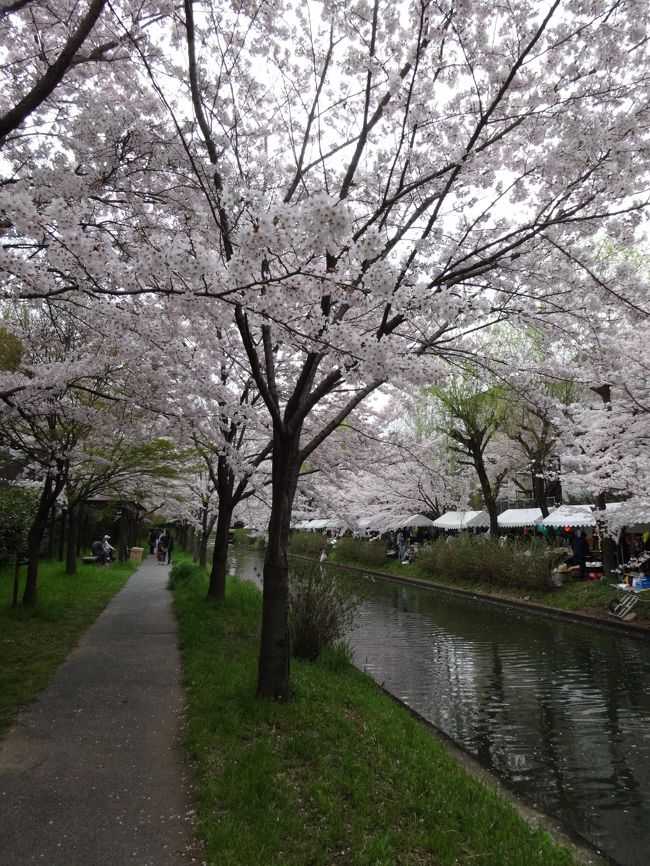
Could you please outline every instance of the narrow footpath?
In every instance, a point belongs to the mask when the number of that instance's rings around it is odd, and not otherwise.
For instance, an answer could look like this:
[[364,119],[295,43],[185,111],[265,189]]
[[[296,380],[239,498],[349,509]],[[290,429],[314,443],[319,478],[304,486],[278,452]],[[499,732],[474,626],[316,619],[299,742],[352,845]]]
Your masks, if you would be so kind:
[[0,747],[0,866],[180,866],[200,862],[193,839],[191,804],[180,745],[184,701],[181,685],[177,627],[170,593],[166,588],[169,569],[148,559],[116,595],[32,705],[25,710]]

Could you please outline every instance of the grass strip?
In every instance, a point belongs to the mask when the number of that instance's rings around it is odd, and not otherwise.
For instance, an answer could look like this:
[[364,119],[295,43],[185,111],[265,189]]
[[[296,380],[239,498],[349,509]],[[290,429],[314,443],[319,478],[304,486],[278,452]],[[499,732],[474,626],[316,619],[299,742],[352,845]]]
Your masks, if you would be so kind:
[[[510,600],[530,602],[563,611],[584,613],[611,622],[608,605],[613,598],[622,594],[605,580],[590,581],[580,580],[568,580],[560,589],[542,590],[531,588],[501,587],[484,581],[450,577],[438,574],[433,575],[415,562],[405,565],[391,561],[381,566],[372,565],[344,559],[335,553],[329,557],[328,562],[332,565],[340,564],[385,574],[416,579],[431,584],[461,589],[481,595]],[[635,609],[639,623],[650,623],[650,604],[640,603]]]
[[287,705],[254,699],[262,596],[253,585],[230,578],[226,600],[218,606],[205,601],[206,578],[198,569],[174,586],[188,699],[187,747],[195,770],[198,819],[208,866],[405,866],[568,866],[575,862],[567,849],[555,845],[545,832],[529,828],[511,805],[465,770],[408,712],[380,692],[370,678],[345,663],[342,653],[329,652],[318,663],[292,662],[293,700]]
[[51,675],[77,644],[79,639],[136,568],[131,562],[113,565],[109,568],[80,564],[76,576],[65,576],[63,563],[47,561],[39,567],[38,603],[34,609],[21,606],[12,609],[13,574],[7,571],[0,572],[0,736],[4,735],[20,709],[30,702],[45,685]]

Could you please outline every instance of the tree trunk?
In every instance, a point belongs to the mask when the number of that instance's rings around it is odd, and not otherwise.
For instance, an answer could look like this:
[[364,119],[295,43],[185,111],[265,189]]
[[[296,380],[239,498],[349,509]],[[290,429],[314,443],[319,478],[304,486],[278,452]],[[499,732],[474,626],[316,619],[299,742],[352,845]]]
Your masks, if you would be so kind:
[[541,473],[541,467],[537,466],[533,466],[531,475],[533,495],[535,503],[539,507],[544,518],[548,516],[549,512],[547,504],[546,491],[546,482]]
[[200,568],[205,569],[207,565],[207,547],[209,532],[208,523],[209,525],[209,504],[204,501],[202,506],[201,525],[201,533],[198,548],[198,560]]
[[56,520],[56,504],[54,504],[50,511],[50,516],[48,536],[47,558],[50,560],[54,560],[54,540]]
[[257,697],[285,701],[290,699],[289,679],[288,588],[288,565],[287,550],[292,508],[300,469],[299,450],[300,431],[289,437],[279,435],[274,433],[272,480],[272,502],[268,533],[268,542],[263,572],[263,609],[258,674]]
[[61,562],[63,562],[65,558],[65,545],[66,533],[67,509],[62,509],[60,514],[59,523],[58,550],[57,559]]
[[217,515],[213,514],[208,521],[201,539],[200,558],[200,562],[201,568],[205,569],[207,566],[207,549],[210,537],[217,520]]
[[65,574],[71,576],[76,574],[77,568],[78,543],[80,522],[80,513],[81,507],[78,501],[70,502],[69,509],[69,515],[67,537],[67,549]]
[[220,496],[218,514],[216,524],[216,532],[211,571],[207,596],[209,600],[219,601],[223,599],[225,595],[227,570],[229,536],[230,527],[234,505],[231,498]]
[[119,529],[118,558],[120,563],[125,562],[128,557],[127,548],[128,542],[127,538],[128,534],[128,515],[125,507],[123,505],[120,512]]
[[[615,577],[617,567],[616,550],[616,543],[609,533],[606,515],[606,500],[605,491],[595,496],[596,518],[600,530],[601,546],[601,554],[603,566],[603,577],[610,579]],[[611,386],[606,383],[601,386],[592,388],[601,398],[606,407],[606,411],[611,411]]]
[[46,478],[33,522],[28,533],[27,546],[27,557],[28,563],[26,581],[23,596],[23,605],[34,607],[37,601],[37,586],[40,546],[46,529],[49,512],[65,484],[63,473],[59,473],[54,479],[49,473]]
[[615,579],[618,565],[616,554],[616,542],[609,532],[605,508],[605,492],[595,496],[596,518],[599,529],[601,548],[601,555],[603,566],[603,577],[609,580]]
[[490,537],[495,538],[499,535],[498,518],[498,512],[497,503],[487,473],[483,459],[482,454],[474,452],[473,456],[473,460],[479,480],[483,496],[484,503],[489,516],[490,526]]

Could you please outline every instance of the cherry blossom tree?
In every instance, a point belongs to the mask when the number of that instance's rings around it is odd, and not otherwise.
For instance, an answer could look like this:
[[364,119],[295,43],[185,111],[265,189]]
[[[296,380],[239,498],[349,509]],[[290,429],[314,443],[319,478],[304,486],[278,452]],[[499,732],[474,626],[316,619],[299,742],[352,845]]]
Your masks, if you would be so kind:
[[331,515],[340,522],[341,527],[354,532],[365,527],[395,526],[415,513],[425,513],[435,518],[448,510],[468,505],[473,477],[461,467],[455,466],[447,449],[447,439],[435,433],[415,442],[404,429],[379,441],[359,435],[351,448],[346,442],[344,457],[331,466],[322,466],[319,472],[299,486],[308,486],[312,505],[318,516]]
[[623,243],[632,238],[647,199],[644,183],[648,165],[646,8],[640,0],[596,0],[588,5],[553,0],[531,9],[530,4],[352,2],[195,5],[186,0],[182,10],[161,22],[147,45],[130,41],[132,102],[111,99],[108,81],[61,118],[61,149],[36,168],[25,150],[4,149],[13,166],[12,183],[0,192],[10,230],[0,257],[6,294],[16,298],[55,297],[66,304],[89,292],[119,297],[156,293],[171,308],[171,318],[235,323],[244,360],[272,425],[273,461],[258,695],[283,699],[289,696],[286,541],[301,467],[357,406],[384,381],[443,384],[449,364],[484,350],[474,335],[505,319],[544,325],[576,308],[579,291],[620,289],[597,275],[587,239],[611,220]]
[[[563,479],[590,493],[595,503],[605,574],[612,576],[617,566],[611,513],[605,505],[612,500],[628,500],[620,512],[621,519],[641,523],[650,510],[650,500],[647,493],[650,478],[643,454],[648,432],[648,362],[647,337],[649,329],[648,306],[650,298],[647,257],[637,250],[610,242],[600,244],[594,267],[589,307],[562,326],[562,346],[557,341],[545,368],[557,378],[571,377],[576,384],[573,401],[558,414]],[[582,267],[585,261],[577,251],[575,257]]]
[[[3,47],[2,77],[0,87],[0,144],[29,120],[34,119],[36,123],[56,123],[58,113],[74,91],[87,85],[94,76],[101,76],[103,66],[124,56],[124,45],[133,41],[141,41],[142,33],[161,16],[162,3],[146,3],[114,5],[102,0],[90,0],[84,5],[61,0],[52,4],[35,0],[5,0],[0,7],[0,43]],[[66,86],[60,100],[56,90],[66,78]]]
[[96,405],[93,426],[84,430],[84,435],[70,461],[65,487],[68,516],[66,574],[76,574],[77,561],[79,522],[82,507],[95,496],[107,494],[117,499],[140,499],[140,487],[144,478],[154,478],[160,482],[174,478],[179,471],[179,450],[166,439],[152,439],[146,435],[151,432],[151,427],[141,413],[135,413],[132,406],[121,404]]

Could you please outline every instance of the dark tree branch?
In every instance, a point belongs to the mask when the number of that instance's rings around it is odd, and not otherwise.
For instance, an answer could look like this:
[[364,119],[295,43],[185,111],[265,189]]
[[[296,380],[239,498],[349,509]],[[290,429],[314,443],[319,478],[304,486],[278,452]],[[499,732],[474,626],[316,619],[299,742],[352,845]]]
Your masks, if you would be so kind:
[[71,36],[58,57],[41,78],[18,104],[0,118],[0,146],[4,141],[7,135],[23,123],[25,119],[49,97],[61,81],[72,63],[77,52],[90,33],[104,8],[106,0],[91,0],[88,11],[77,28]]

